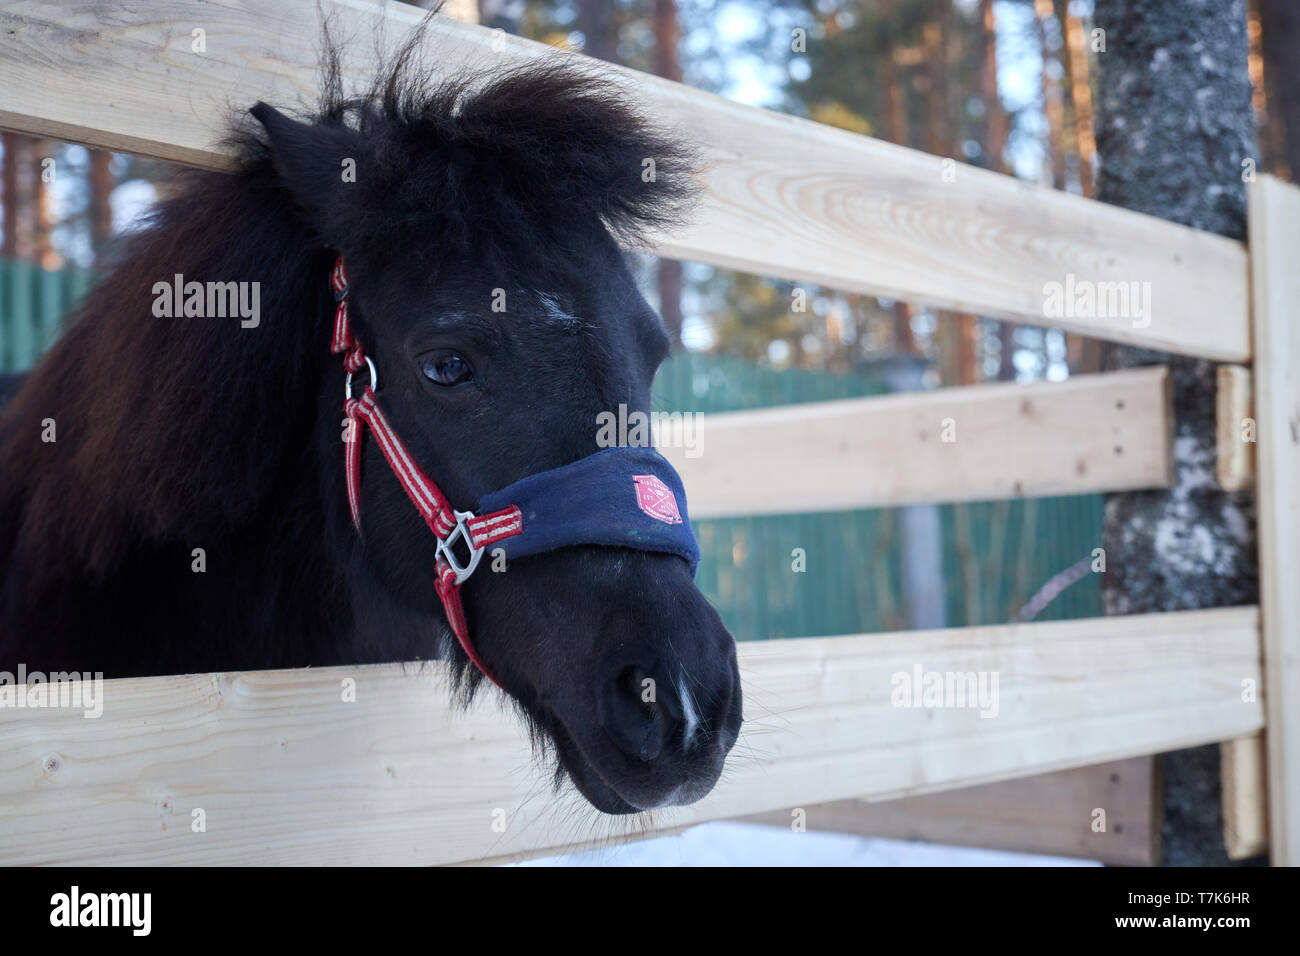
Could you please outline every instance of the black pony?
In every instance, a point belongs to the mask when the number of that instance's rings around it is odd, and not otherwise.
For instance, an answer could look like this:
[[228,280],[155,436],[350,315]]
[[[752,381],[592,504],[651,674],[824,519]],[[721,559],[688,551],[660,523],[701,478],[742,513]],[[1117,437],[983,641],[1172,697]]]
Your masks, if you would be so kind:
[[[117,676],[445,658],[466,698],[482,680],[452,637],[433,587],[434,541],[372,441],[363,445],[363,539],[352,527],[342,468],[344,369],[329,347],[334,306],[328,280],[337,253],[347,260],[354,331],[381,370],[386,413],[418,462],[459,509],[526,475],[570,463],[597,451],[597,414],[620,406],[648,412],[652,377],[670,346],[661,322],[638,292],[618,246],[677,219],[690,190],[691,156],[629,106],[622,91],[568,61],[546,61],[506,74],[433,83],[416,63],[417,35],[368,95],[344,98],[336,49],[329,52],[321,111],[301,122],[259,103],[233,136],[239,162],[233,174],[192,173],[79,308],[67,333],[9,401],[0,417],[0,669],[100,671]],[[739,730],[741,698],[733,640],[677,555],[583,545],[516,560],[505,573],[475,574],[463,590],[477,651],[592,805],[611,814],[695,801],[712,788]],[[166,317],[155,286],[178,277],[203,283],[257,283],[257,316]]]

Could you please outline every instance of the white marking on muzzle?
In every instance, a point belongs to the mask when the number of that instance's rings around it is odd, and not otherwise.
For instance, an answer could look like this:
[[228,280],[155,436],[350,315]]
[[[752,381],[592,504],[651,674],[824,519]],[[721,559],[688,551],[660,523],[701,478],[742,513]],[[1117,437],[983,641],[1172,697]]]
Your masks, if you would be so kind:
[[684,750],[689,749],[695,732],[699,724],[698,716],[695,710],[691,696],[688,691],[684,677],[679,677],[678,692],[686,725],[684,734],[683,745]]

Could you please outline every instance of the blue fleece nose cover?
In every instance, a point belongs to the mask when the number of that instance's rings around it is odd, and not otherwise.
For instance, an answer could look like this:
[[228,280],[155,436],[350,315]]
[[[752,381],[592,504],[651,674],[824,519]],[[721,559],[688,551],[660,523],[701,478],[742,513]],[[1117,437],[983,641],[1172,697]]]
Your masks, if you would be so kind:
[[524,557],[572,545],[601,545],[675,554],[688,561],[693,577],[699,562],[699,548],[689,522],[683,485],[677,472],[665,458],[652,448],[620,446],[603,450],[565,466],[531,475],[482,498],[478,514],[487,514],[516,505],[521,511],[523,532],[489,545],[489,553],[500,546],[508,559]]

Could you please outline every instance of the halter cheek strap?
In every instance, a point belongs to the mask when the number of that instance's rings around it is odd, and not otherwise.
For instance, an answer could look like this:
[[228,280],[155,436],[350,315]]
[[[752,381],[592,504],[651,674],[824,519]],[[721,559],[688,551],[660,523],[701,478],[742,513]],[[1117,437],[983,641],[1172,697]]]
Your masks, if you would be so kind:
[[[330,274],[336,305],[331,351],[343,355],[346,372],[344,411],[348,421],[345,449],[346,486],[352,521],[360,533],[361,449],[364,428],[368,426],[392,471],[436,539],[435,587],[452,630],[470,660],[493,682],[501,685],[479,656],[470,639],[459,588],[476,569],[487,547],[500,545],[509,559],[519,558],[574,545],[594,545],[675,554],[687,561],[693,575],[699,561],[699,548],[690,525],[682,482],[670,463],[650,447],[610,447],[558,468],[530,475],[482,498],[478,514],[454,509],[436,483],[423,472],[390,425],[376,397],[379,373],[351,332],[348,316],[348,283],[341,255]],[[370,379],[359,398],[353,396],[352,380],[364,367]],[[463,562],[458,549],[470,556]]]
[[[345,473],[349,505],[354,526],[360,532],[360,472],[363,429],[368,425],[389,466],[436,539],[437,559],[434,585],[454,635],[472,662],[494,683],[500,684],[481,659],[470,640],[459,587],[472,574],[486,547],[523,531],[519,508],[512,506],[480,516],[454,510],[437,485],[421,470],[390,425],[376,398],[377,371],[352,333],[348,317],[348,284],[341,255],[331,273],[331,285],[336,302],[331,352],[343,355],[347,376],[344,409],[348,424],[345,446]],[[352,396],[352,376],[367,367],[370,379],[359,399]],[[463,565],[453,548],[462,543],[471,556]]]

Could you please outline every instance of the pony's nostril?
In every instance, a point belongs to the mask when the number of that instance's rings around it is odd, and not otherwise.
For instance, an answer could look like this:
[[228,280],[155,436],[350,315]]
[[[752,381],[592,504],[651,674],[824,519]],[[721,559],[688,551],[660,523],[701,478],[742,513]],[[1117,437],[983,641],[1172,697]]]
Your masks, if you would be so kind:
[[631,666],[622,670],[618,676],[621,691],[630,698],[638,700],[645,710],[650,710],[654,702],[655,694],[655,681],[640,666]]
[[644,762],[653,761],[659,756],[677,721],[675,715],[675,701],[671,687],[656,679],[642,667],[634,664],[620,671],[613,682],[606,708],[606,730],[624,753]]

